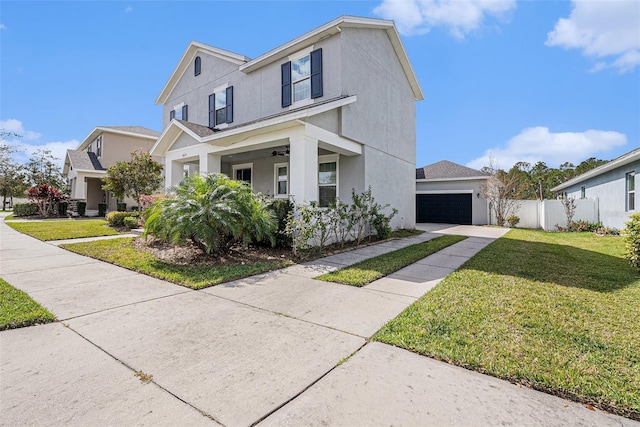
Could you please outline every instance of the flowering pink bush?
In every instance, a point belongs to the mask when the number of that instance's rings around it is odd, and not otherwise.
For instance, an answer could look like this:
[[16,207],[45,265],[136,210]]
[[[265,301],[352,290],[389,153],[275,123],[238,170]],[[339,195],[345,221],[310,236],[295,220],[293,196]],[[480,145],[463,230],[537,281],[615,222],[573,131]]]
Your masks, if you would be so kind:
[[27,197],[29,198],[30,202],[34,204],[38,213],[44,217],[48,217],[50,213],[55,213],[57,210],[57,206],[59,202],[68,200],[68,196],[64,195],[57,189],[47,184],[43,184],[30,188],[26,193]]

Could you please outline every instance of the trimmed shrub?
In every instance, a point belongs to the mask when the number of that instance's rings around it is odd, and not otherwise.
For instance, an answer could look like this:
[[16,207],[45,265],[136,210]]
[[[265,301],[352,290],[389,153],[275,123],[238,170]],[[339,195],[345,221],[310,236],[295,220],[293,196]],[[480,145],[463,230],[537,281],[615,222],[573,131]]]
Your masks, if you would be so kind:
[[77,211],[79,216],[85,216],[86,210],[86,202],[82,201],[77,201],[76,204]]
[[633,268],[640,269],[640,213],[637,213],[630,216],[629,220],[625,224],[624,234],[625,248],[625,256],[628,260]]
[[122,212],[126,212],[126,203],[122,202],[118,202],[120,203],[117,203],[117,211]]
[[36,214],[36,210],[35,205],[34,205],[30,203],[15,203],[13,207],[13,212],[14,216],[19,217],[35,215]]
[[57,209],[58,207],[58,214],[61,216],[67,215],[68,203],[67,201],[60,201],[58,204]]
[[520,218],[518,216],[514,215],[510,215],[506,219],[509,225],[509,227],[514,228],[520,222]]
[[139,218],[132,216],[126,216],[123,220],[123,226],[129,228],[129,229],[138,228],[139,222]]
[[98,206],[98,216],[100,217],[104,217],[106,214],[106,210],[107,206],[106,203],[99,203]]
[[124,219],[127,217],[132,216],[131,214],[127,212],[118,211],[114,211],[107,214],[106,215],[106,219],[109,225],[112,226],[116,227],[120,227],[124,226]]
[[[288,199],[273,199],[267,206],[268,210],[274,213],[277,222],[276,241],[276,247],[285,248],[290,248],[292,244],[292,237],[287,233],[286,228],[288,219],[294,208],[294,204]],[[264,241],[265,246],[268,242]]]

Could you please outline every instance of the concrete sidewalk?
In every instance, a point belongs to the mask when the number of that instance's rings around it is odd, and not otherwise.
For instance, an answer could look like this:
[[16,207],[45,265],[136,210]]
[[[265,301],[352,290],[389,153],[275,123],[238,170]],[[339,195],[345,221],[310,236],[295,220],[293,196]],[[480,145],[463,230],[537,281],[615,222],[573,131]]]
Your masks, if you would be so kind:
[[[247,426],[255,423],[301,425],[444,425],[513,424],[546,425],[639,425],[629,420],[585,409],[580,405],[458,368],[379,343],[366,343],[371,335],[444,277],[492,241],[491,237],[470,238],[368,286],[360,289],[312,279],[317,275],[375,255],[436,237],[433,233],[371,246],[197,292],[66,251],[13,231],[0,220],[0,276],[14,286],[24,290],[58,316],[60,323],[0,332],[0,425],[201,425]],[[145,384],[133,375],[140,371],[153,376],[152,382]]]

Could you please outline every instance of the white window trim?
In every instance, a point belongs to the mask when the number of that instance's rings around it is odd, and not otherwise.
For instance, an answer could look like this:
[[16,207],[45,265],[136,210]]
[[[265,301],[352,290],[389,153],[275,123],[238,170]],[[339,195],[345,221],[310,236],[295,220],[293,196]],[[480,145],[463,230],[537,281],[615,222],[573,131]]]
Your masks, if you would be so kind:
[[[637,201],[635,197],[636,192],[635,187],[635,178],[636,174],[635,171],[630,171],[626,173],[625,174],[625,199],[626,197],[625,203],[626,211],[628,212],[632,212],[636,210],[636,207]],[[634,195],[634,209],[630,209],[629,204],[629,196],[633,193]],[[629,189],[629,180],[630,176],[634,181],[634,189],[632,190]]]
[[[225,91],[230,86],[229,83],[225,83],[214,88],[212,94],[214,95],[220,92]],[[217,124],[216,123],[215,128],[220,130],[226,128],[230,125],[229,124],[225,122],[226,123]],[[215,116],[215,112],[216,112],[215,108],[215,104],[214,107],[214,118]],[[226,106],[226,99],[225,101],[225,108]]]
[[314,49],[314,45],[311,45],[306,48],[296,52],[288,57],[288,60],[293,62],[294,61],[309,55]]
[[99,135],[96,139],[96,155],[98,158],[102,157],[103,149],[103,142],[102,135]]
[[212,92],[214,94],[223,90],[225,90],[230,86],[228,85],[230,84],[227,83],[223,84],[214,88]]
[[[331,186],[335,185],[336,189],[336,200],[339,200],[340,196],[339,192],[340,184],[339,186],[340,180],[340,173],[339,158],[339,154],[332,154],[328,155],[324,155],[318,156],[318,203],[319,201],[319,188],[323,186]],[[330,163],[335,161],[336,165],[336,184],[320,184],[319,179],[319,165],[322,163]]]
[[[174,119],[175,119],[179,110],[181,111],[183,106],[185,105],[185,102],[182,102],[176,105],[172,108],[172,111],[174,111]],[[178,120],[182,120],[183,119],[182,117]]]
[[242,164],[238,164],[232,165],[232,175],[234,180],[238,180],[236,178],[236,171],[240,169],[251,169],[251,188],[253,188],[254,174],[253,167],[253,163],[244,163]]
[[[288,108],[289,110],[306,106],[310,105],[314,103],[314,99],[310,97],[295,102],[293,101],[294,95],[293,91],[295,82],[291,78],[291,98],[292,104]],[[310,55],[314,48],[314,44],[308,47],[291,55],[288,57],[289,61],[293,62],[300,59]],[[311,75],[309,75],[308,79],[311,80]],[[296,82],[301,81],[300,79]]]
[[[274,163],[274,198],[281,199],[286,199],[289,197],[290,189],[290,170],[288,161],[281,163]],[[287,167],[286,184],[287,182],[286,189],[286,194],[278,194],[278,184],[279,180],[278,169],[282,167]]]

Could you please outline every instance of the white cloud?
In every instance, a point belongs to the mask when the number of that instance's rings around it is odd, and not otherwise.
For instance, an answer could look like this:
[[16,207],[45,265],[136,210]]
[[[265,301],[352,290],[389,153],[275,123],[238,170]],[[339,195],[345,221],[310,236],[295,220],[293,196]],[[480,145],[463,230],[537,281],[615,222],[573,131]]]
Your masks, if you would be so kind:
[[[614,68],[623,73],[634,70],[640,63],[640,2],[632,0],[593,1],[573,0],[573,8],[568,18],[560,18],[557,22],[553,31],[548,33],[546,46],[557,46],[569,49],[581,49],[584,55],[600,60],[590,71],[596,72],[606,68]],[[606,58],[609,62],[601,60]]]
[[516,163],[520,161],[528,162],[532,164],[542,161],[551,167],[556,167],[565,162],[570,162],[576,165],[588,158],[613,148],[626,144],[627,139],[624,134],[613,131],[589,130],[582,132],[566,132],[554,133],[545,127],[533,127],[524,129],[520,134],[512,138],[507,142],[506,147],[497,147],[486,151],[482,157],[473,160],[466,165],[478,169],[489,165],[490,159],[493,159],[497,167],[507,170]]
[[479,29],[486,18],[490,16],[503,19],[507,13],[516,7],[515,0],[384,0],[374,9],[374,13],[386,19],[394,20],[400,33],[405,35],[424,34],[434,27],[441,26],[448,28],[451,35],[458,39],[464,39],[465,35]]
[[21,121],[14,119],[9,119],[5,120],[0,120],[0,129],[20,135],[21,137],[10,136],[0,139],[0,143],[6,143],[15,148],[17,152],[15,157],[18,162],[26,163],[31,155],[39,149],[51,151],[52,155],[57,158],[60,165],[62,168],[67,149],[76,149],[80,142],[76,139],[65,141],[40,141],[41,133],[28,130],[25,130]]
[[7,28],[4,24],[0,23],[0,30],[7,30]]
[[133,7],[129,5],[129,6],[126,7],[124,11],[126,12],[124,13],[129,13],[133,11]]

